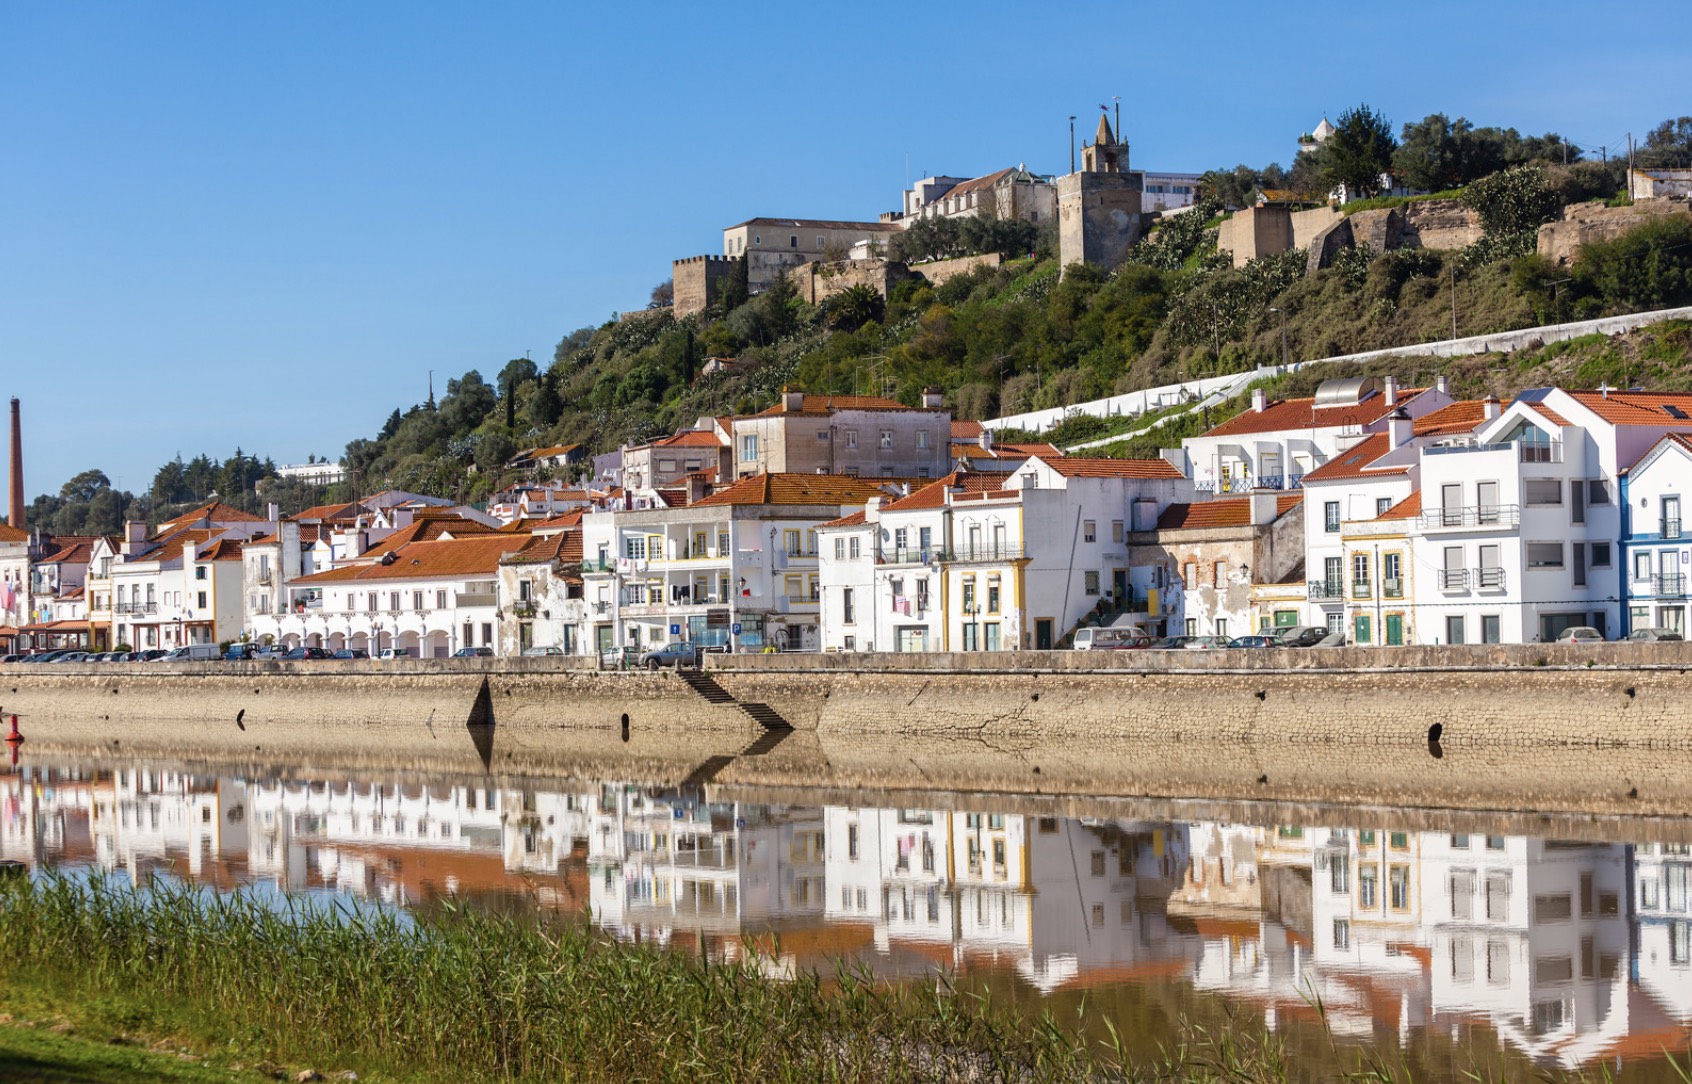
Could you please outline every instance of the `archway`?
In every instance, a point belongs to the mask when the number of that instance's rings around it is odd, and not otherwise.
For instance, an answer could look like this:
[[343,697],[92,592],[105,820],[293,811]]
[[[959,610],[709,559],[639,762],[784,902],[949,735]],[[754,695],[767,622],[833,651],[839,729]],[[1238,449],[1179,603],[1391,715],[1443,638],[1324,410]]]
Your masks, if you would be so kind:
[[414,657],[420,656],[418,634],[413,631],[404,631],[398,635],[397,642],[394,646],[408,652]]
[[447,657],[450,653],[448,638],[446,632],[436,629],[428,634],[426,644],[425,657],[438,658]]

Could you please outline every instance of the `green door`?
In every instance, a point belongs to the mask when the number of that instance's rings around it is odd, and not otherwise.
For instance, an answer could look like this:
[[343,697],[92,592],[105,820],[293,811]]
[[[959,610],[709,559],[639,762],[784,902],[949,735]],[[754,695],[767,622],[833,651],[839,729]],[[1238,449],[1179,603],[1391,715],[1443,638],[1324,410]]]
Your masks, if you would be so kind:
[[1385,618],[1386,642],[1389,646],[1403,646],[1403,616],[1399,614],[1387,614]]
[[1354,644],[1362,645],[1372,643],[1371,628],[1371,618],[1367,615],[1357,615],[1354,620],[1354,631],[1353,640]]

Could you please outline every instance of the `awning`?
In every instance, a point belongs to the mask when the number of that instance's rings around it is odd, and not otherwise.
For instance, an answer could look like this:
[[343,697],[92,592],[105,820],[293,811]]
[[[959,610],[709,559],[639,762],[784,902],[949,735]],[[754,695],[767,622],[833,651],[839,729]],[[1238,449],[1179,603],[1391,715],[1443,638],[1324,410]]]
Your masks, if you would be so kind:
[[90,626],[87,621],[69,620],[63,620],[54,622],[34,623],[24,626],[18,631],[25,633],[54,633],[87,632]]

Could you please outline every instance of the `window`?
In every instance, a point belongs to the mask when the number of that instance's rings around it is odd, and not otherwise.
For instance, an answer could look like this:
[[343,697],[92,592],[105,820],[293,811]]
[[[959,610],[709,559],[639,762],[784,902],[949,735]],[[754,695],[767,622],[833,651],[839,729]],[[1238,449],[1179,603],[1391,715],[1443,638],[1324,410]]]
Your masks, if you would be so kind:
[[[1537,958],[1534,962],[1535,982],[1541,984],[1567,982],[1573,978],[1572,956],[1557,956]],[[1540,1007],[1535,1005],[1536,1025]]]
[[625,541],[625,555],[628,559],[635,560],[645,559],[646,553],[646,542],[644,536],[626,536]]
[[1335,949],[1344,950],[1349,948],[1350,921],[1343,919],[1334,919],[1333,924],[1333,945]]
[[1455,870],[1450,874],[1449,887],[1452,919],[1458,921],[1468,921],[1473,920],[1475,884],[1475,875],[1473,871]]
[[1123,542],[1125,537],[1125,528],[1124,521],[1120,520],[1112,521],[1112,542],[1119,544]]
[[1523,481],[1524,503],[1530,506],[1555,506],[1563,503],[1561,482],[1554,480],[1530,479]]
[[847,625],[855,624],[855,594],[853,588],[843,588],[842,593],[842,601],[843,623]]
[[916,445],[917,449],[922,450],[929,448],[930,436],[928,430],[920,430],[916,432]]
[[1382,592],[1384,597],[1399,598],[1403,596],[1403,587],[1401,575],[1402,555],[1397,553],[1387,553],[1382,556]]
[[1594,569],[1611,567],[1611,543],[1606,542],[1592,542],[1589,546],[1589,566]]
[[491,646],[493,642],[493,626],[490,622],[481,624],[482,636],[482,642],[484,646]]
[[802,532],[797,529],[788,529],[783,532],[784,551],[789,556],[797,556],[802,555]]
[[1453,645],[1461,645],[1465,643],[1464,632],[1464,617],[1460,615],[1447,615],[1446,620],[1446,643]]
[[1633,563],[1633,579],[1641,581],[1650,580],[1652,563],[1651,556],[1651,551],[1647,550],[1635,551]]
[[848,449],[856,449],[858,446],[858,434],[856,430],[844,430],[845,446]]
[[1083,522],[1083,542],[1092,543],[1096,541],[1096,522],[1092,520],[1087,520]]
[[1368,554],[1359,553],[1352,556],[1352,593],[1354,597],[1363,598],[1370,597],[1371,591],[1370,568],[1370,558]]
[[1214,624],[1214,633],[1217,637],[1226,638],[1229,636],[1229,628],[1227,619],[1223,618],[1217,618]]
[[879,447],[884,450],[893,448],[893,430],[881,430],[879,434]]
[[988,578],[987,595],[987,613],[996,614],[1000,613],[1001,597],[1001,578],[997,575],[993,575]]
[[195,571],[195,578],[202,581],[207,578],[207,570],[205,566],[196,566]]
[[1375,515],[1378,518],[1383,515],[1390,509],[1393,502],[1391,498],[1382,497],[1376,499]]
[[197,593],[197,607],[204,608],[207,606],[207,592],[201,591]]
[[1349,876],[1350,866],[1349,855],[1342,851],[1331,853],[1329,860],[1330,884],[1331,891],[1335,894],[1347,894],[1349,890]]
[[1378,880],[1379,866],[1372,864],[1364,864],[1359,867],[1359,889],[1358,906],[1365,909],[1375,909],[1378,905]]
[[1324,503],[1324,528],[1326,533],[1338,533],[1340,529],[1340,503],[1336,501],[1329,501]]
[[1482,644],[1496,644],[1501,643],[1501,619],[1499,615],[1482,615],[1481,619],[1482,627]]
[[798,246],[798,239],[797,235],[790,235],[790,248],[796,249]]
[[1089,570],[1084,573],[1084,579],[1085,593],[1089,596],[1098,596],[1100,593],[1100,573],[1095,570]]
[[1572,579],[1573,585],[1578,587],[1587,585],[1585,550],[1585,545],[1581,542],[1573,542],[1570,548],[1570,553],[1572,569]]
[[1564,548],[1561,542],[1528,542],[1525,547],[1526,561],[1528,569],[1554,569],[1564,567]]
[[859,536],[854,536],[849,539],[848,550],[849,557],[852,559],[858,559],[861,555],[861,541]]
[[1489,920],[1500,921],[1509,919],[1508,912],[1510,892],[1510,878],[1508,873],[1489,873],[1486,878],[1485,917]]
[[1196,589],[1197,585],[1197,563],[1194,561],[1187,561],[1183,567],[1184,584],[1187,589]]
[[1487,943],[1487,978],[1490,985],[1508,986],[1510,978],[1510,961],[1509,948],[1506,942],[1494,940]]
[[852,860],[859,860],[860,854],[859,825],[853,824],[848,826],[847,841],[848,858]]
[[1106,872],[1105,852],[1101,850],[1095,850],[1090,853],[1090,874],[1094,877],[1104,877]]
[[1401,911],[1408,910],[1410,902],[1409,867],[1405,865],[1394,865],[1389,868],[1389,905],[1392,910]]
[[845,552],[846,542],[845,538],[837,536],[834,540],[834,560],[843,560],[845,557]]
[[784,578],[784,594],[790,600],[798,600],[804,598],[803,587],[803,576],[796,574],[786,574]]
[[742,437],[741,444],[741,460],[746,461],[755,461],[758,457],[758,438],[756,434],[747,434]]

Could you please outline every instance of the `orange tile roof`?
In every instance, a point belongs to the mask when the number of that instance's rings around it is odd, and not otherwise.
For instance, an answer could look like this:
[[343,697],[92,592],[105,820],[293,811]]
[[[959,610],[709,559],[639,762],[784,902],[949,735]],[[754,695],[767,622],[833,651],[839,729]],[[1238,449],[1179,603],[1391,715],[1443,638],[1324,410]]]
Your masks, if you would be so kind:
[[1243,435],[1281,430],[1311,429],[1370,424],[1397,407],[1401,406],[1426,389],[1399,389],[1395,403],[1389,404],[1383,394],[1376,393],[1357,405],[1316,408],[1314,397],[1270,401],[1262,411],[1247,410],[1206,432],[1203,437]]
[[1486,400],[1463,400],[1448,405],[1416,419],[1413,424],[1413,434],[1417,436],[1443,436],[1470,432],[1485,421]]
[[1019,455],[1049,457],[1063,457],[1065,453],[1054,445],[1049,443],[1017,443],[996,445],[993,449],[1002,455],[1007,452],[1014,456]]
[[443,535],[450,534],[455,538],[484,534],[497,533],[497,529],[477,521],[461,518],[424,517],[416,519],[413,523],[396,531],[370,546],[361,556],[380,555],[398,547],[416,541],[431,541],[440,539]]
[[520,457],[537,458],[564,455],[581,447],[579,443],[533,449],[524,453],[520,453]]
[[565,528],[579,526],[584,514],[583,510],[576,509],[544,521],[533,526],[535,530],[558,528]]
[[13,527],[0,520],[0,542],[27,542],[29,537],[27,531]]
[[[1234,528],[1250,526],[1250,497],[1238,497],[1203,502],[1170,504],[1159,517],[1157,529]],[[1278,493],[1276,501],[1276,519],[1284,516],[1304,498],[1301,491]]]
[[240,541],[225,539],[218,539],[198,555],[198,560],[205,561],[218,561],[237,560],[241,558],[243,546]]
[[1558,426],[1567,426],[1571,424],[1563,417],[1542,403],[1532,402],[1528,406]]
[[754,417],[768,417],[795,414],[822,415],[841,410],[877,410],[898,411],[920,409],[909,407],[894,400],[873,396],[816,395],[805,394],[802,398],[800,410],[794,411],[787,410],[782,400],[763,411],[757,413]]
[[652,447],[705,447],[720,448],[728,446],[715,432],[697,430],[688,430],[654,442]]
[[1364,477],[1376,477],[1400,475],[1408,473],[1409,465],[1376,469],[1370,469],[1372,464],[1390,452],[1388,433],[1372,434],[1363,441],[1306,474],[1304,480],[1306,484]]
[[733,505],[844,505],[860,504],[884,493],[875,482],[850,476],[789,473],[754,475],[695,502],[695,507]]
[[1015,171],[1013,167],[1008,167],[989,174],[964,181],[947,190],[940,198],[941,200],[991,188],[1000,180]]
[[[1692,426],[1692,394],[1611,391],[1606,394],[1599,391],[1580,391],[1568,390],[1567,394],[1608,423],[1615,425],[1669,426],[1683,425]],[[1679,412],[1680,417],[1676,417],[1669,408]]]
[[865,512],[861,510],[840,518],[819,524],[819,528],[848,527],[863,526],[868,520]]
[[984,492],[1000,490],[1009,474],[988,474],[956,471],[884,507],[883,512],[911,511],[944,507],[948,490],[961,485],[964,492]]
[[502,563],[511,564],[534,564],[560,562],[572,565],[580,565],[583,555],[583,543],[581,533],[576,530],[566,530],[555,534],[534,536],[520,549],[505,556]]
[[341,504],[316,506],[304,510],[289,518],[297,521],[320,520],[352,520],[361,515],[369,514],[370,510],[356,501]]
[[1422,509],[1422,491],[1418,488],[1408,496],[1398,502],[1376,517],[1376,521],[1410,519],[1420,517]]
[[1114,477],[1148,479],[1179,479],[1184,477],[1177,467],[1162,459],[1115,459],[1113,458],[1067,457],[1040,460],[1063,477]]
[[967,420],[954,420],[950,424],[950,437],[953,442],[968,441],[977,441],[983,430],[982,422]]
[[265,522],[265,517],[241,511],[220,501],[214,500],[205,505],[174,517],[170,520],[161,523],[161,530],[175,526],[204,521],[215,523],[236,523]]
[[64,545],[65,538],[55,538],[56,549],[38,558],[33,562],[38,565],[53,564],[87,564],[92,558],[93,542],[80,540]]
[[467,538],[413,542],[397,548],[394,561],[346,566],[298,578],[295,584],[311,584],[325,582],[402,580],[495,573],[503,556],[521,550],[530,540],[531,535],[490,533]]

